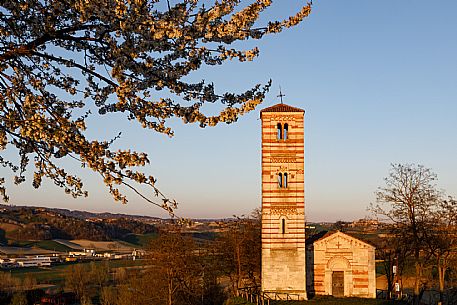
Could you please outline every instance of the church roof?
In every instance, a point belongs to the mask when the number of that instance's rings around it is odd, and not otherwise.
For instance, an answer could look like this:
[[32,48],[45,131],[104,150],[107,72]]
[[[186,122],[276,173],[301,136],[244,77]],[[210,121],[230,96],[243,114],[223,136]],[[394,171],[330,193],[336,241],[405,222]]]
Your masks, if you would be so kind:
[[334,234],[339,235],[346,236],[346,237],[354,239],[373,248],[375,248],[375,246],[368,241],[364,240],[363,240],[358,236],[352,235],[354,234],[344,233],[338,230],[334,231],[324,231],[310,237],[306,240],[306,244],[310,245],[328,238],[331,236],[336,235]]
[[278,104],[265,108],[260,111],[261,113],[264,112],[305,112],[304,110],[296,107],[290,106],[286,104],[278,103],[280,104]]

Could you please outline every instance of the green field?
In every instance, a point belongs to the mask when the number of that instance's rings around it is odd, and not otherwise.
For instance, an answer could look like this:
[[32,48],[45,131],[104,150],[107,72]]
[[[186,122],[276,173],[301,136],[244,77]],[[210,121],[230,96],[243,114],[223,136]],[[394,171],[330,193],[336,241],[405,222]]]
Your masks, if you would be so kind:
[[68,252],[73,251],[75,250],[55,241],[51,240],[42,240],[44,241],[39,241],[34,243],[35,246],[40,248],[42,249],[55,251],[60,252]]
[[8,246],[21,247],[30,248],[35,247],[46,250],[61,252],[67,252],[75,250],[55,241],[51,240],[31,241],[27,241],[9,240],[8,244],[10,245]]
[[9,246],[16,247],[24,247],[28,248],[35,247],[46,250],[61,252],[64,252],[73,251],[73,249],[55,241],[51,240],[41,240],[37,241],[29,240],[14,240],[10,239],[8,243]]
[[123,241],[135,246],[143,248],[147,246],[150,242],[158,237],[158,233],[150,233],[148,234],[129,234],[125,236],[122,240]]
[[[74,263],[67,263],[53,266],[49,268],[40,268],[36,267],[24,268],[17,268],[6,271],[0,271],[1,272],[6,272],[11,273],[12,276],[19,278],[22,280],[29,274],[33,276],[39,284],[48,284],[61,285],[64,283],[65,275],[68,270],[72,265],[77,264],[89,264],[90,261],[86,262]],[[144,260],[138,260],[134,261],[130,260],[113,260],[109,261],[94,261],[95,264],[101,264],[107,262],[111,268],[129,267],[136,266],[140,266],[146,263]]]

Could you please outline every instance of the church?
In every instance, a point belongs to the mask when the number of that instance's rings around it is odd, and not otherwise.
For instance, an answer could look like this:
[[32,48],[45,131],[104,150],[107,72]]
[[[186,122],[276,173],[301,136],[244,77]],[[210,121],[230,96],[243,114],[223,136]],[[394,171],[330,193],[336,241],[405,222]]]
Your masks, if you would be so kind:
[[372,245],[339,231],[330,232],[319,238],[305,238],[305,187],[304,110],[281,103],[260,110],[262,139],[261,154],[262,196],[262,243],[261,290],[264,295],[297,300],[305,300],[314,295],[332,295],[336,297],[355,297],[376,298],[375,262],[375,249]]

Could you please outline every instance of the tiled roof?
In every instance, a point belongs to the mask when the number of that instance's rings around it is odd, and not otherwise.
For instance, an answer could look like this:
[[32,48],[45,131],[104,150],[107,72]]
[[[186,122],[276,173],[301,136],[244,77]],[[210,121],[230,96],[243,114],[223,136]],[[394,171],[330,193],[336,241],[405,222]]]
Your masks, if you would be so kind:
[[263,112],[304,112],[304,110],[299,108],[294,107],[284,104],[279,103],[279,104],[274,105],[261,110],[260,112],[262,113]]
[[342,232],[338,230],[333,230],[329,231],[323,231],[316,234],[307,238],[306,243],[307,244],[313,244],[318,241],[320,241],[335,234],[339,233],[350,237],[358,240],[372,247],[376,247],[371,243],[373,242],[368,241],[364,238],[363,237],[352,234],[346,232]]

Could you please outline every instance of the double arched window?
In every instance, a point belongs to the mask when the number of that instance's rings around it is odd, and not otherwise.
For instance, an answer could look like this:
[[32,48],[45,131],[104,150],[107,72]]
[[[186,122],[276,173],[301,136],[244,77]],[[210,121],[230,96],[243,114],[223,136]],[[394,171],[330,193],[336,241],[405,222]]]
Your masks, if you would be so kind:
[[279,188],[287,188],[288,184],[288,174],[286,173],[278,173],[278,184]]
[[277,139],[280,140],[287,140],[288,138],[288,125],[286,122],[283,126],[281,123],[277,123]]

